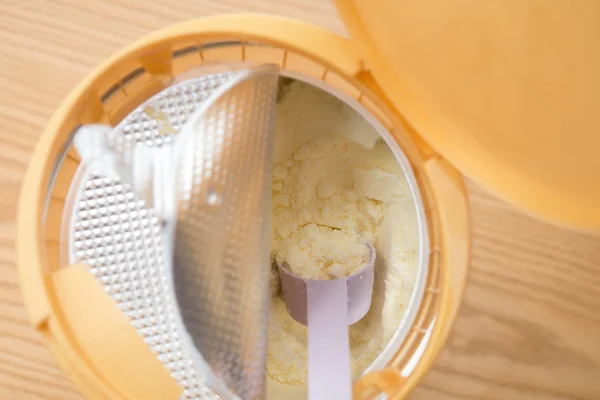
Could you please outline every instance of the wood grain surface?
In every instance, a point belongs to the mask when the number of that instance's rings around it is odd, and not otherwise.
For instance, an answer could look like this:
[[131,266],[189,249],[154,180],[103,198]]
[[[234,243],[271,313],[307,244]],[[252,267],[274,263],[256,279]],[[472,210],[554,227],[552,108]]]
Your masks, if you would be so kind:
[[[411,399],[501,399],[600,400],[600,235],[574,233],[536,221],[469,183],[474,229],[471,269],[466,297],[451,338],[435,366],[412,395]],[[21,182],[34,147],[46,122],[68,92],[99,63],[118,49],[149,32],[174,22],[217,13],[242,12],[266,12],[302,19],[344,34],[345,30],[331,2],[316,0],[228,0],[214,1],[190,0],[0,0],[0,399],[81,399],[72,384],[55,365],[52,357],[28,322],[17,283],[14,243],[16,233],[15,216]]]

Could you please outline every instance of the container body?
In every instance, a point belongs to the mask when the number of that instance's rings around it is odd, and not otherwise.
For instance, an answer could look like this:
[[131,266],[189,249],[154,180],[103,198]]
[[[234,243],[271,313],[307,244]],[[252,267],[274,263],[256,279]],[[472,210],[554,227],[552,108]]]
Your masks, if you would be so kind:
[[[84,178],[77,174],[79,157],[69,144],[77,126],[87,123],[107,123],[115,125],[146,100],[199,66],[227,62],[254,62],[279,64],[283,74],[321,88],[351,106],[374,126],[394,153],[409,182],[418,215],[420,252],[417,279],[409,307],[393,338],[380,355],[355,383],[354,392],[360,398],[376,398],[383,393],[397,397],[405,396],[429,368],[447,337],[463,293],[468,262],[469,238],[468,205],[461,176],[426,144],[402,117],[401,110],[394,110],[372,79],[349,41],[326,31],[300,23],[271,17],[247,16],[227,16],[187,22],[154,34],[122,51],[102,66],[76,89],[54,115],[37,147],[24,184],[20,205],[18,227],[18,259],[21,281],[32,324],[41,332],[63,368],[74,380],[84,395],[91,399],[179,398],[181,390],[153,354],[85,265],[70,265],[77,261],[69,249],[70,217],[75,199],[68,193]],[[112,337],[118,343],[107,348],[104,337]],[[100,319],[104,327],[100,334],[90,327],[98,324]]]

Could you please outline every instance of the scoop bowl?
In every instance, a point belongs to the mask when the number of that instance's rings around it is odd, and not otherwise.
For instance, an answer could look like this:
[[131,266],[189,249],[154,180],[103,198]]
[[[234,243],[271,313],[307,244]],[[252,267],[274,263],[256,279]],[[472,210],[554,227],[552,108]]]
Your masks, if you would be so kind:
[[286,263],[277,263],[281,284],[283,297],[288,313],[294,320],[303,325],[308,325],[308,293],[317,290],[316,285],[319,285],[319,290],[327,290],[327,285],[336,285],[338,281],[345,281],[347,290],[347,321],[348,325],[352,325],[362,319],[370,309],[373,291],[374,275],[374,269],[376,257],[376,253],[375,249],[371,243],[367,243],[369,250],[369,262],[362,269],[347,277],[329,280],[307,279],[294,274],[287,267]]

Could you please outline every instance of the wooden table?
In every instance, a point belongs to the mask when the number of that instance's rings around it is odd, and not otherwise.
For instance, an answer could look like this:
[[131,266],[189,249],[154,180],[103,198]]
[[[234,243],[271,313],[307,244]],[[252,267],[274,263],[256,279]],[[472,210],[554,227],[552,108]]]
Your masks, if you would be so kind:
[[[472,265],[466,297],[452,336],[436,365],[413,394],[412,399],[513,399],[569,400],[600,399],[600,236],[575,233],[538,222],[469,183],[474,227]],[[302,19],[345,34],[344,28],[331,3],[319,0],[216,0],[0,0],[0,399],[81,399],[72,384],[55,365],[52,357],[28,322],[17,283],[14,242],[16,232],[15,217],[20,185],[33,149],[46,122],[68,92],[87,74],[116,50],[147,33],[174,22],[216,13],[237,12],[266,12]]]

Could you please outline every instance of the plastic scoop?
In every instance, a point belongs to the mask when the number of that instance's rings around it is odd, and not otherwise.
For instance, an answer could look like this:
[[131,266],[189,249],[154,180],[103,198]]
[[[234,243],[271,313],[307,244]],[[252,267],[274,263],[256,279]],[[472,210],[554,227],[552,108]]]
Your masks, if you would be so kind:
[[309,279],[297,276],[288,269],[285,263],[278,264],[278,268],[284,301],[288,312],[293,319],[302,324],[308,326],[308,389],[309,399],[352,399],[352,383],[350,367],[350,356],[348,326],[362,319],[370,309],[372,297],[376,254],[374,247],[368,243],[370,257],[366,266],[348,277],[328,280]]

